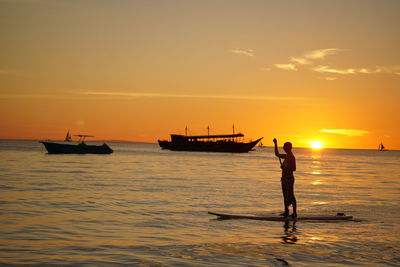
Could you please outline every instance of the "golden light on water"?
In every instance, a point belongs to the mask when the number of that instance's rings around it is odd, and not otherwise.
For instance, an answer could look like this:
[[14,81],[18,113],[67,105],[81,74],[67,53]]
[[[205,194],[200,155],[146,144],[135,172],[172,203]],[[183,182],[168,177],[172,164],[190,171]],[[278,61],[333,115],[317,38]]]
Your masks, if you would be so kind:
[[317,180],[312,182],[313,185],[317,185],[322,184],[321,180]]
[[323,143],[319,141],[311,141],[310,143],[310,147],[313,149],[322,149],[323,147]]

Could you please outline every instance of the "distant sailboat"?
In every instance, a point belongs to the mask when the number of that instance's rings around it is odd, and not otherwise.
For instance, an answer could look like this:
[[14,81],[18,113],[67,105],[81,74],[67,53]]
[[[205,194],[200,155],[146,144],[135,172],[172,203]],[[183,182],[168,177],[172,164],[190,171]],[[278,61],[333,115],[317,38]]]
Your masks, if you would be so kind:
[[71,142],[72,140],[71,136],[69,132],[69,130],[67,133],[64,141]]
[[386,150],[382,142],[381,143],[379,146],[378,150],[382,151],[386,151],[387,149]]

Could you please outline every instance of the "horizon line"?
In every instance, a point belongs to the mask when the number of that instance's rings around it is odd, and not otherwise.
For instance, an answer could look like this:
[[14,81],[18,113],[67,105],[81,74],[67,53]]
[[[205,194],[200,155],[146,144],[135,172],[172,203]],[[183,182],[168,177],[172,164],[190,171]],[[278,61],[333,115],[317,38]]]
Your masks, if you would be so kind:
[[[107,142],[132,143],[151,144],[157,144],[157,142],[135,141],[128,140],[104,139],[97,139],[99,140],[94,140],[84,141],[87,142]],[[295,146],[294,149],[298,148],[314,150],[317,151],[327,149],[333,149],[354,150],[365,150],[378,151],[378,149],[368,148],[356,148],[334,147],[324,147],[320,149],[317,150],[310,147],[304,146]],[[60,140],[54,139],[55,140],[47,139],[40,139],[20,138],[22,139],[14,138],[0,138],[0,141],[39,141],[37,142],[44,141],[59,141],[63,142],[65,140],[58,139]],[[400,151],[400,149],[389,149],[386,151]],[[274,148],[274,146],[273,146],[263,146],[261,147]],[[74,142],[79,142],[77,141],[71,141]],[[259,148],[258,145],[257,148]]]

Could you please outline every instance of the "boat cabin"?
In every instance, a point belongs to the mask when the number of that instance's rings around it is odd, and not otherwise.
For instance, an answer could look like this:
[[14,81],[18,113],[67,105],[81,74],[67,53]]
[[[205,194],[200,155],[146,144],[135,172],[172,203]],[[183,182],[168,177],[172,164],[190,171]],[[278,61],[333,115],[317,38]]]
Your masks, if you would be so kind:
[[171,140],[173,143],[190,142],[212,142],[210,141],[219,142],[229,142],[227,141],[235,142],[237,138],[244,137],[244,135],[240,133],[236,134],[220,135],[205,135],[189,136],[183,135],[171,134]]

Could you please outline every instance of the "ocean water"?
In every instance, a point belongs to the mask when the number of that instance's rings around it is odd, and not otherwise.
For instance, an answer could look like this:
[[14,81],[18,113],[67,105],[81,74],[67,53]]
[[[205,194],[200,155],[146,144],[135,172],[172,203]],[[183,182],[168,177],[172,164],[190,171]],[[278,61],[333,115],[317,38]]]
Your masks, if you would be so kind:
[[245,220],[218,220],[206,211],[254,214],[279,214],[283,208],[280,184],[279,162],[269,147],[258,148],[247,154],[176,152],[161,149],[155,144],[125,143],[108,143],[116,151],[110,155],[49,155],[37,141],[9,141],[1,140],[0,145],[0,265],[11,264],[105,266],[288,266],[400,266],[400,260],[400,151],[388,151],[324,149],[319,151],[294,149],[297,163],[295,190],[300,215],[334,215],[339,211],[355,217],[356,221],[330,222],[301,221],[293,223]]

